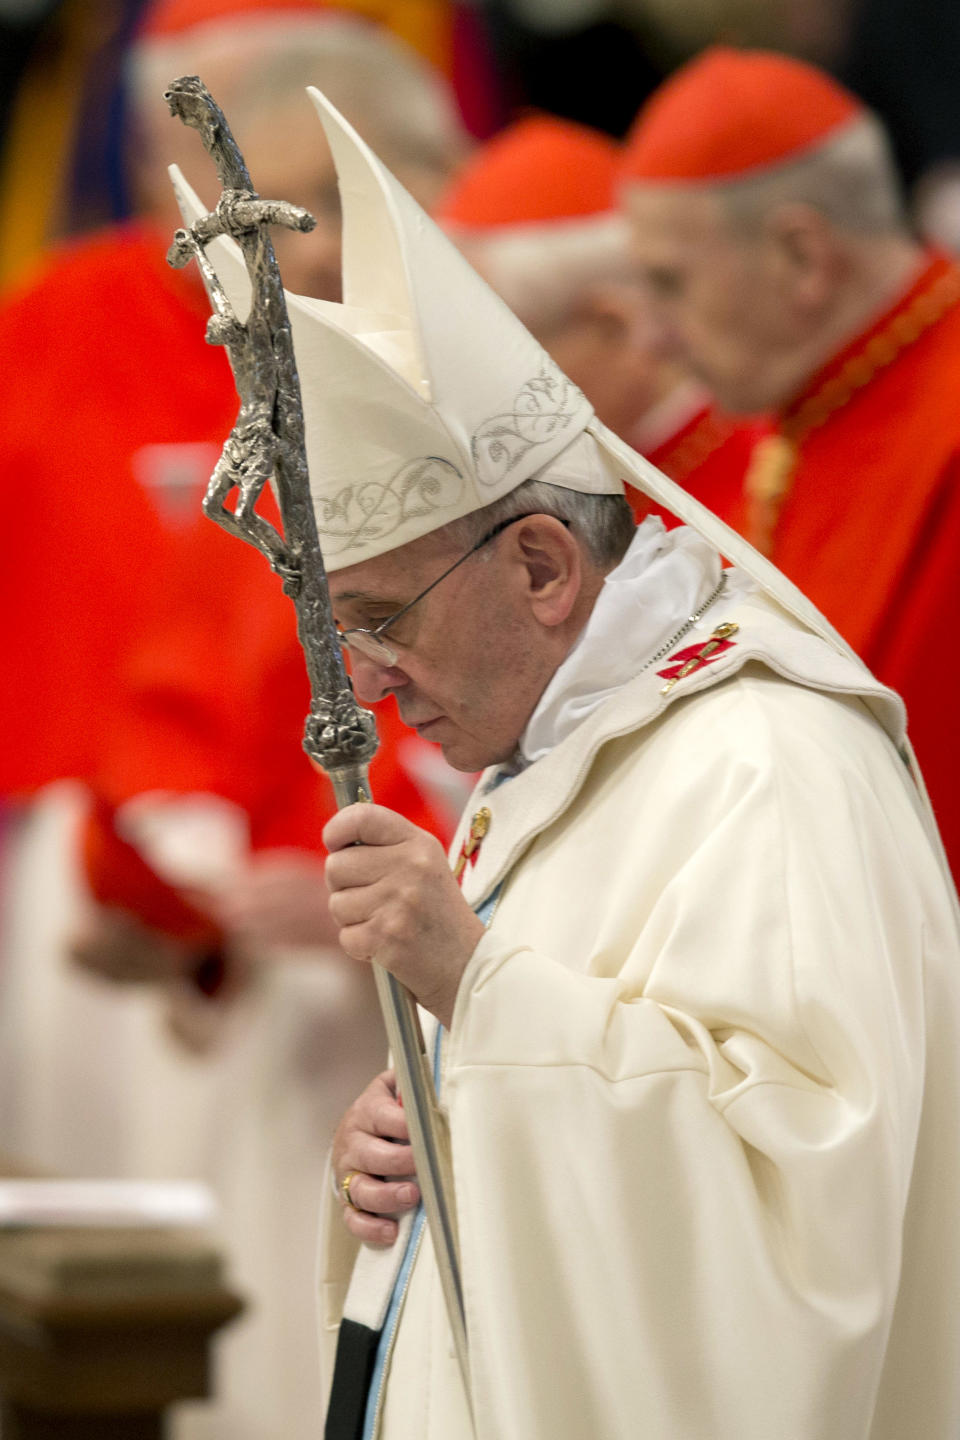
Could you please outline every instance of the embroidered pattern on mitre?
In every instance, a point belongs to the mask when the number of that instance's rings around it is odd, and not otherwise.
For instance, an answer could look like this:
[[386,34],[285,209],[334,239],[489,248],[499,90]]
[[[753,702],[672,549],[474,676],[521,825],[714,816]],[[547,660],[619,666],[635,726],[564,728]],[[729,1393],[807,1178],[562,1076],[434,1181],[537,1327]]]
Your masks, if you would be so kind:
[[480,424],[471,438],[471,453],[480,484],[496,485],[524,462],[537,447],[552,442],[569,428],[577,415],[581,393],[559,369],[543,367],[539,373],[526,381],[515,396],[510,410],[494,415]]
[[465,498],[462,514],[489,503],[544,467],[579,435],[593,415],[588,401],[476,272],[442,230],[427,215],[318,90],[310,90],[334,157],[341,193],[343,217],[343,299],[345,305],[404,315],[419,363],[418,392],[426,397],[465,457],[476,491]]

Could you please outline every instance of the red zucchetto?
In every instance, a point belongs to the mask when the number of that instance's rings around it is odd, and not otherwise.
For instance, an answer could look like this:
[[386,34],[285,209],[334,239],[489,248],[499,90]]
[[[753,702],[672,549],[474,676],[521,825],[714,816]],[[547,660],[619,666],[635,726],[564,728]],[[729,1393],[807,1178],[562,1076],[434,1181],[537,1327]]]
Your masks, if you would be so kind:
[[139,31],[140,38],[159,39],[181,34],[203,24],[262,12],[269,17],[285,12],[294,17],[331,8],[322,0],[157,0],[147,6]]
[[521,119],[488,142],[468,161],[443,197],[434,216],[442,226],[482,230],[502,226],[523,225],[604,214],[614,209],[619,148],[611,138],[581,125],[542,113]]
[[744,51],[719,46],[708,49],[665,82],[639,112],[623,148],[621,179],[627,182],[717,182],[780,165],[820,146],[839,130],[868,113],[860,101],[822,71],[790,57],[772,52]]

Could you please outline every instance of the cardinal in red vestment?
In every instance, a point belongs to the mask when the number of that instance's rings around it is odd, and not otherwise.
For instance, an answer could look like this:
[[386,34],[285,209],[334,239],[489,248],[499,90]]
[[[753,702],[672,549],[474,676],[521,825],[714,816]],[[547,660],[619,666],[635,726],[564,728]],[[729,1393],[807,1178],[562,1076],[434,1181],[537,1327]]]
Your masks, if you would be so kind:
[[742,484],[718,510],[807,592],[875,673],[906,700],[910,729],[956,878],[960,872],[960,773],[953,734],[960,683],[951,658],[957,625],[956,558],[960,544],[960,272],[953,262],[920,246],[907,225],[884,128],[859,100],[814,67],[785,56],[715,47],[677,71],[643,107],[625,144],[620,183],[621,205],[632,226],[633,253],[647,286],[660,351],[691,367],[730,412],[773,412],[775,430],[756,447]]

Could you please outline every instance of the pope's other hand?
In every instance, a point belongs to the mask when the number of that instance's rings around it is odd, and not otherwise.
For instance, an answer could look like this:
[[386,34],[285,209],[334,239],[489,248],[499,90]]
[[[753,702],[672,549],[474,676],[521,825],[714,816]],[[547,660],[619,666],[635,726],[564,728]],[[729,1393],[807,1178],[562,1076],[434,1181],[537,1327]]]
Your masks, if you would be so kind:
[[[343,1207],[343,1218],[348,1231],[368,1244],[391,1245],[397,1236],[397,1217],[415,1206],[419,1201],[406,1118],[397,1093],[394,1073],[386,1070],[373,1081],[346,1112],[335,1134],[332,1155],[333,1175]],[[344,1181],[348,1183],[350,1203],[345,1203]]]
[[329,852],[326,868],[331,914],[339,930],[340,945],[355,960],[374,961],[393,973],[442,1024],[449,1026],[462,974],[485,928],[465,901],[449,868],[443,849],[436,839],[391,810],[371,804],[355,804],[338,813],[325,827],[323,838]]

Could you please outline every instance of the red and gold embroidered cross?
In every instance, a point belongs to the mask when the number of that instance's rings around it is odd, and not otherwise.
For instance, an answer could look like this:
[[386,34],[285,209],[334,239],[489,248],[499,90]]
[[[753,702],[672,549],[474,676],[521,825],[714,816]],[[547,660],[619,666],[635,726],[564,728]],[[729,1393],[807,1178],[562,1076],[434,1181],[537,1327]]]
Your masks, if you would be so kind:
[[734,622],[727,622],[717,626],[712,632],[710,638],[705,644],[688,646],[672,655],[670,666],[655,672],[667,680],[661,688],[661,694],[667,694],[678,682],[716,659],[736,643],[729,638],[737,632],[740,626]]

